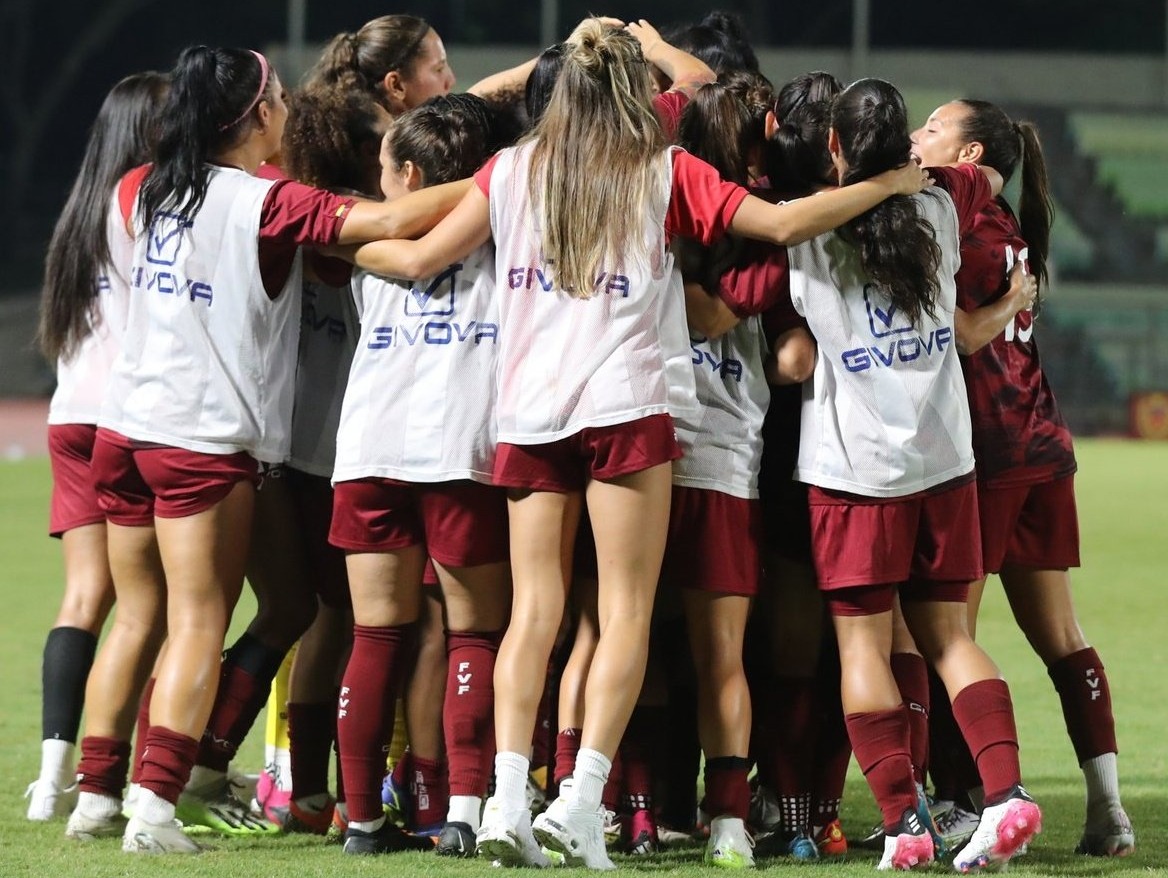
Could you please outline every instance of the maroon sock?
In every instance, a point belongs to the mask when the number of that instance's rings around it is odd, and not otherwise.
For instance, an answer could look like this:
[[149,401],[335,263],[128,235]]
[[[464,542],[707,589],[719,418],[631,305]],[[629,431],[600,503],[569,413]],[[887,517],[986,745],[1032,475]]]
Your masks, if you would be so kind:
[[773,702],[765,747],[763,753],[774,792],[781,801],[799,799],[811,792],[816,737],[814,733],[817,716],[816,694],[818,687],[814,677],[775,676],[766,697]]
[[979,681],[964,688],[953,701],[953,714],[976,762],[983,786],[986,806],[998,804],[1020,780],[1019,749],[1015,721],[1009,689],[1005,681],[992,679]]
[[225,653],[215,700],[201,744],[196,764],[215,770],[225,772],[269,697],[272,682],[284,657],[283,653],[270,649],[252,635],[246,633]]
[[848,714],[845,718],[850,739],[858,763],[881,809],[885,831],[895,831],[906,809],[915,808],[917,797],[909,748],[910,733],[907,709],[903,705],[890,710]]
[[447,632],[448,669],[443,712],[443,729],[449,773],[449,791],[451,795],[484,797],[490,779],[494,753],[494,705],[493,672],[502,632]]
[[577,728],[569,728],[558,732],[556,740],[556,749],[553,780],[557,787],[564,780],[571,777],[574,772],[576,757],[581,746],[581,738],[582,730]]
[[338,740],[347,789],[352,789],[354,794],[347,801],[350,821],[373,821],[382,815],[381,787],[385,771],[385,747],[391,736],[395,713],[395,704],[406,669],[414,626],[370,627],[355,625],[352,652],[346,668],[338,701]]
[[1094,648],[1088,647],[1050,664],[1048,672],[1060,698],[1065,724],[1079,764],[1103,754],[1118,752],[1109,683],[1103,664]]
[[302,798],[328,792],[328,775],[334,737],[336,709],[334,703],[299,703],[289,702],[287,706],[289,747],[290,753],[292,798]]
[[146,684],[140,699],[136,722],[136,728],[130,778],[131,783],[140,783],[142,753],[145,747],[146,736],[150,725],[150,705],[155,683],[155,678],[151,677]]
[[80,746],[81,755],[76,771],[80,776],[79,791],[121,798],[129,769],[131,749],[130,742],[107,737],[86,736],[81,739]]
[[890,657],[890,666],[904,704],[908,709],[910,732],[910,753],[916,783],[923,785],[928,762],[930,694],[928,666],[923,657],[915,653],[893,653]]
[[159,726],[151,726],[146,737],[146,745],[143,753],[140,785],[174,805],[189,779],[199,748],[199,740]]
[[624,812],[630,813],[653,809],[653,783],[654,777],[653,754],[659,740],[661,725],[661,708],[652,706],[638,706],[634,709],[620,745],[620,759],[623,771],[623,793],[621,800]]
[[442,829],[449,803],[449,795],[446,769],[440,760],[433,760],[414,756],[411,761],[410,782],[411,806],[411,829],[417,830]]
[[750,800],[750,789],[747,777],[750,766],[749,760],[744,757],[726,756],[706,760],[705,767],[705,787],[704,810],[711,821],[718,817],[731,817],[746,820],[749,812]]

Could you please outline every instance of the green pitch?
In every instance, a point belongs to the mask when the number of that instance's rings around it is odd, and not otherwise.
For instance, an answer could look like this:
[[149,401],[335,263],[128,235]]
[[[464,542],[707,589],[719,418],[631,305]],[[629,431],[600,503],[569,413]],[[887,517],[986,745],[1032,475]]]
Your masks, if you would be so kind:
[[[1082,817],[1082,783],[1063,726],[1057,699],[1042,667],[1012,623],[1000,591],[990,583],[979,637],[1004,669],[1017,707],[1025,782],[1044,810],[1045,829],[1026,856],[1010,866],[1014,875],[1125,876],[1168,874],[1168,623],[1164,569],[1168,554],[1168,445],[1101,440],[1079,442],[1080,473],[1077,479],[1084,566],[1074,577],[1080,620],[1108,667],[1117,718],[1124,800],[1137,832],[1137,854],[1123,861],[1106,861],[1073,856]],[[23,791],[38,769],[40,728],[39,681],[40,652],[59,600],[61,565],[57,544],[45,536],[49,477],[47,461],[0,463],[0,581],[6,601],[0,639],[4,685],[0,692],[0,876],[62,876],[84,878],[157,875],[255,878],[259,876],[412,875],[488,875],[492,870],[483,862],[450,862],[419,854],[356,861],[312,838],[292,837],[261,841],[215,841],[216,850],[197,858],[154,859],[121,854],[117,841],[79,845],[63,838],[63,824],[30,824],[24,820]],[[709,875],[696,849],[669,853],[649,861],[617,859],[624,869],[684,876]],[[849,837],[859,837],[874,821],[878,813],[862,780],[854,770],[845,799],[844,824]],[[778,861],[764,864],[765,871],[807,875],[810,868],[841,875],[872,875],[876,855],[857,851],[846,861],[798,867]],[[262,763],[262,720],[242,750],[239,768],[257,772]]]

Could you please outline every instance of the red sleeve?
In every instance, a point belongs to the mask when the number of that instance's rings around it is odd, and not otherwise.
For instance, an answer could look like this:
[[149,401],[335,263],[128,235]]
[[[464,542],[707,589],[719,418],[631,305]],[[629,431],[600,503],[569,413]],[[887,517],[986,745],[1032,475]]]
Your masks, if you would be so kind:
[[744,318],[762,313],[770,309],[785,295],[789,301],[789,282],[787,252],[785,248],[754,241],[746,243],[747,250],[743,258],[720,276],[717,293],[737,317]]
[[322,283],[330,287],[338,288],[348,284],[352,276],[353,266],[345,260],[325,255],[316,251],[307,251],[305,257],[312,270]]
[[146,177],[151,166],[147,164],[135,168],[126,173],[121,179],[117,188],[119,206],[124,224],[129,229],[135,203],[142,184]]
[[285,179],[275,182],[266,196],[260,218],[259,239],[261,243],[268,241],[311,246],[321,246],[335,243],[346,214],[356,202],[355,198],[338,195],[293,181]]
[[667,139],[672,142],[676,139],[677,132],[682,113],[690,98],[689,94],[679,89],[673,89],[657,94],[653,99],[653,106]]
[[474,181],[484,196],[489,197],[489,187],[491,176],[498,158],[498,153],[490,157],[487,161],[473,176]]
[[963,237],[971,230],[976,217],[992,200],[992,192],[988,179],[978,166],[967,162],[956,166],[936,167],[928,169],[937,186],[946,190],[951,197],[957,210],[959,234]]
[[672,157],[672,188],[665,220],[666,234],[694,239],[703,244],[710,244],[725,234],[731,220],[748,193],[743,187],[724,181],[712,166],[680,149],[674,149]]

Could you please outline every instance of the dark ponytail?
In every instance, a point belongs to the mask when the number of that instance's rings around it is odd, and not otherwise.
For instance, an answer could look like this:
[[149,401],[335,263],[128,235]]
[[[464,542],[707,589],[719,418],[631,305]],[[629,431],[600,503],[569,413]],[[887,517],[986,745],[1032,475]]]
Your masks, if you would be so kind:
[[171,74],[172,88],[163,115],[155,162],[142,186],[140,200],[143,228],[149,228],[157,214],[164,209],[188,216],[198,211],[206,195],[209,178],[207,162],[219,152],[241,140],[254,119],[254,109],[273,86],[266,59],[254,52],[243,49],[192,46],[182,52]]
[[338,34],[327,45],[320,59],[303,81],[306,88],[323,85],[364,90],[392,112],[384,87],[384,79],[389,72],[397,71],[405,79],[412,77],[415,65],[422,52],[424,39],[432,29],[425,19],[410,15],[386,15],[370,20],[357,31]]
[[786,197],[807,196],[824,185],[834,185],[835,181],[833,164],[827,146],[829,130],[831,126],[831,103],[827,101],[816,101],[802,104],[787,114],[780,122],[767,146],[764,156],[764,167],[772,189]]
[[707,64],[720,78],[723,74],[736,71],[759,72],[759,61],[747,37],[745,26],[736,15],[722,11],[709,12],[698,24],[675,27],[666,31],[663,36],[669,44],[696,57]]
[[982,163],[997,170],[1005,181],[1009,181],[1021,161],[1022,175],[1018,215],[1021,237],[1027,242],[1030,273],[1037,277],[1040,291],[1047,285],[1050,231],[1054,216],[1053,201],[1050,194],[1044,155],[1036,126],[1027,121],[1014,123],[998,106],[986,101],[962,98],[959,102],[968,110],[962,121],[962,138],[966,143],[979,142],[983,148]]
[[51,361],[70,357],[90,332],[96,316],[99,277],[104,270],[118,271],[128,267],[111,266],[106,224],[115,184],[129,170],[150,161],[158,133],[160,111],[169,82],[165,74],[144,71],[124,78],[109,91],[91,128],[82,163],[65,206],[57,222],[46,255],[37,340],[42,352]]
[[[893,196],[843,226],[839,231],[842,237],[857,247],[865,274],[915,326],[924,312],[936,321],[936,301],[940,288],[937,277],[942,254],[931,225],[921,216],[913,196]],[[867,78],[852,84],[834,100],[831,119],[849,168],[840,185],[858,182],[911,161],[907,114],[902,96],[889,82]]]

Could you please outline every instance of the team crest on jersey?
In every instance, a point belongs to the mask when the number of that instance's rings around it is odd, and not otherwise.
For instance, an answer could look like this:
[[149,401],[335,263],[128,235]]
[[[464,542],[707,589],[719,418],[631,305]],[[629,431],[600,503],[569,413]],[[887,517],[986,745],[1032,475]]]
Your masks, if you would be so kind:
[[184,232],[192,226],[192,222],[175,213],[161,212],[156,215],[148,235],[146,261],[153,264],[172,266],[177,262]]
[[454,263],[433,278],[424,290],[412,286],[405,298],[405,315],[410,316],[453,316],[455,312],[455,294],[457,274],[463,267],[463,263]]
[[871,284],[864,284],[863,295],[870,329],[873,337],[880,338],[903,333],[910,333],[916,329],[901,315],[895,305],[889,304],[885,307],[874,300],[878,293],[877,288]]

